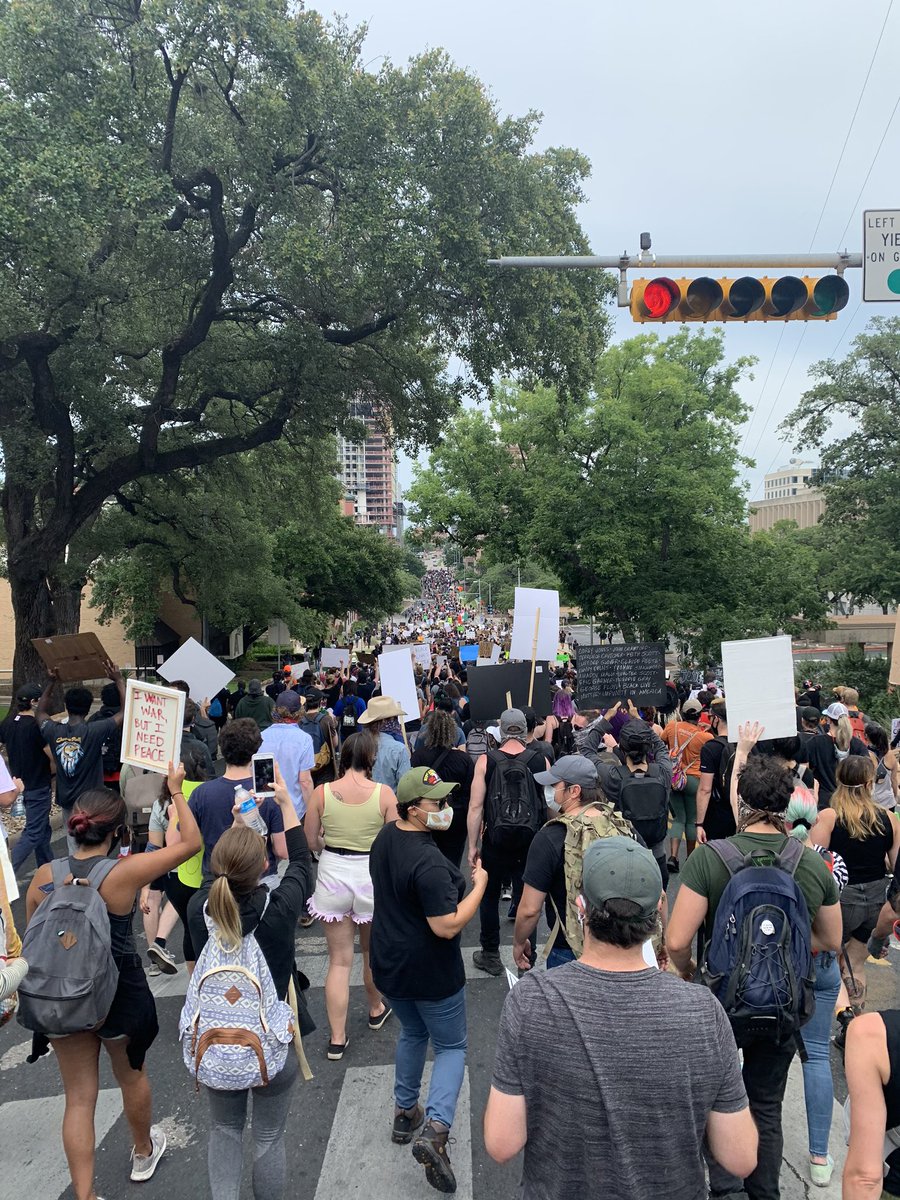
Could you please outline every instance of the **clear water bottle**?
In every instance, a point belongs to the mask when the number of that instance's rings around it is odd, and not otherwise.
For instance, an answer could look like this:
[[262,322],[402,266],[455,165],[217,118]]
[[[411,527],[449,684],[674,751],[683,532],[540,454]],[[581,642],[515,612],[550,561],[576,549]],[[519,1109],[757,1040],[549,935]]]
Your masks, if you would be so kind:
[[240,808],[242,822],[265,838],[268,834],[268,828],[261,816],[255,799],[248,790],[241,785],[236,785],[234,789],[235,799],[235,805]]
[[13,819],[20,818],[24,818],[26,815],[26,810],[24,800],[21,793],[16,799],[11,807],[10,814]]

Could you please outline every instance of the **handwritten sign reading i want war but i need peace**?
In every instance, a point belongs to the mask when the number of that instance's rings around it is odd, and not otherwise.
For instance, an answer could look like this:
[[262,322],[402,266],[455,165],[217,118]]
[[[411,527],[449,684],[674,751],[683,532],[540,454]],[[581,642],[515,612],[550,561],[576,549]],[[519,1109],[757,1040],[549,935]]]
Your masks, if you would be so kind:
[[154,686],[129,678],[126,687],[122,744],[122,762],[138,768],[166,774],[169,762],[177,763],[180,758],[180,749],[186,696],[181,690]]

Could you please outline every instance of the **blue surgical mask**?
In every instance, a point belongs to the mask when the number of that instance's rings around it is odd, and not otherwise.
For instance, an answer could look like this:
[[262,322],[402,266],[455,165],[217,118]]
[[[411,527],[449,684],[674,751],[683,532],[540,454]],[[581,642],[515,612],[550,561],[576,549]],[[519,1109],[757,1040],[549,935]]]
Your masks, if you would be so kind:
[[561,807],[555,797],[555,788],[551,785],[544,785],[544,792],[545,800],[548,810],[554,813],[561,811]]

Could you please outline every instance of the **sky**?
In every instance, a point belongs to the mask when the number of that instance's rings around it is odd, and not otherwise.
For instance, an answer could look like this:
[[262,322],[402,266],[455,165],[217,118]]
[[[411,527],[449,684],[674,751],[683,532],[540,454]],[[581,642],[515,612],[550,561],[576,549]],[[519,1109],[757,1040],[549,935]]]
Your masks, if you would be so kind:
[[[347,0],[337,9],[311,1],[326,17],[337,10],[353,25],[368,24],[363,59],[375,69],[382,54],[398,65],[429,48],[441,47],[486,84],[501,114],[544,113],[535,147],[570,145],[585,153],[593,165],[579,217],[594,254],[637,253],[640,231],[649,230],[659,255],[861,251],[863,209],[900,207],[900,4],[890,0],[755,0],[751,5],[707,0],[558,0],[553,4],[504,0]],[[900,316],[898,304],[861,303],[861,270],[847,271],[851,300],[834,322],[724,324],[727,358],[750,354],[760,361],[739,389],[752,412],[742,448],[758,465],[746,473],[750,498],[761,497],[763,474],[788,462],[796,450],[776,430],[809,385],[808,369],[815,361],[845,355],[873,315]],[[641,332],[626,310],[614,310],[614,340]],[[411,463],[400,463],[401,486],[411,481]]]

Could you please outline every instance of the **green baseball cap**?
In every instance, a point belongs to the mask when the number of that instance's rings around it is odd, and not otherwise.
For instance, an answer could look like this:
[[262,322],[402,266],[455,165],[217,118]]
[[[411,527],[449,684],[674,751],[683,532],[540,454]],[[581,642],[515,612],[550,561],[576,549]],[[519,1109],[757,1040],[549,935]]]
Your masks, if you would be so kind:
[[582,892],[587,903],[593,907],[598,907],[605,901],[615,899],[629,900],[640,906],[642,916],[649,917],[656,913],[663,888],[660,870],[651,852],[629,837],[621,835],[596,839],[584,853]]
[[399,780],[396,792],[398,804],[411,804],[420,799],[440,800],[446,797],[459,785],[442,781],[432,767],[419,767],[407,771]]

